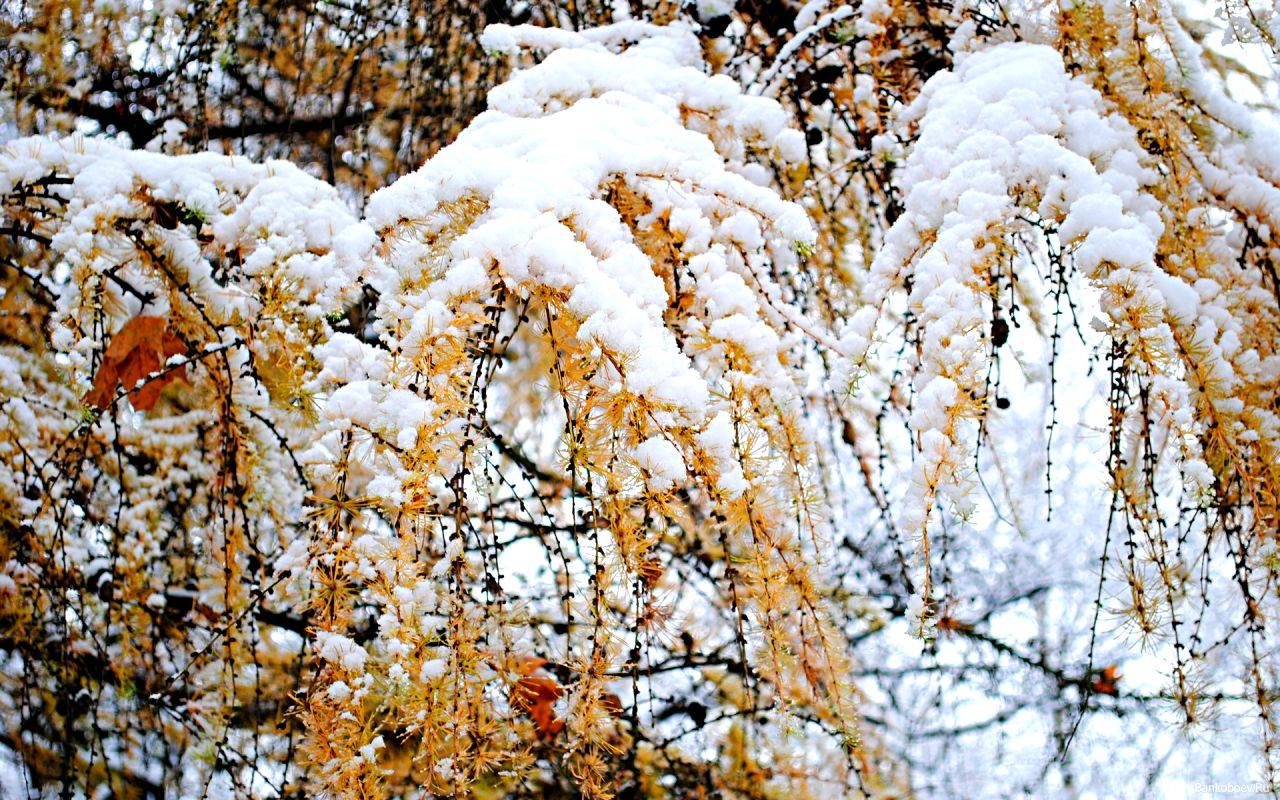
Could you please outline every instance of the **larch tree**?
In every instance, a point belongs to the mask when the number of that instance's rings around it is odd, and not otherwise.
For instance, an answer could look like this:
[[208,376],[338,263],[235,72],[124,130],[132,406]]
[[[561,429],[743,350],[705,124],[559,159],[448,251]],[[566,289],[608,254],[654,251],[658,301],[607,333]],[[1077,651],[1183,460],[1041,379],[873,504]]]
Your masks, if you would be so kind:
[[674,798],[1141,797],[1223,782],[1280,793],[1277,615],[1280,608],[1280,12],[1264,0],[984,0],[513,2],[213,0],[6,0],[0,13],[0,787],[3,798]]

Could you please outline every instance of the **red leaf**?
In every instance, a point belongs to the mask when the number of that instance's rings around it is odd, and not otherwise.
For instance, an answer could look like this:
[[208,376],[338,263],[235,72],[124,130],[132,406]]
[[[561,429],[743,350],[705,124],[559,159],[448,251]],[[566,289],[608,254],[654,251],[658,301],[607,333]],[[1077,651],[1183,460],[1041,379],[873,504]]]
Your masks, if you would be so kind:
[[1118,696],[1119,692],[1118,684],[1122,676],[1118,671],[1117,665],[1111,665],[1104,668],[1095,674],[1092,684],[1093,690],[1098,693],[1114,696]]
[[651,590],[656,586],[663,576],[665,572],[665,567],[659,559],[653,557],[649,557],[642,560],[639,566],[638,573],[642,581],[645,588]]
[[940,630],[946,632],[948,631],[960,633],[973,633],[974,627],[955,618],[945,614],[937,620],[936,627]]
[[[165,317],[141,315],[129,320],[112,338],[107,347],[90,391],[83,401],[88,405],[103,411],[114,402],[117,385],[123,385],[129,392],[130,401],[136,410],[145,411],[153,408],[164,388],[174,381],[185,377],[185,366],[165,370],[165,363],[170,356],[186,354],[187,349],[176,334],[168,328],[168,321]],[[149,379],[150,374],[163,371],[161,375]]]
[[527,675],[518,680],[511,697],[511,705],[516,709],[530,716],[534,723],[539,738],[546,739],[551,738],[562,730],[565,724],[563,720],[557,718],[553,706],[554,702],[564,694],[565,690],[553,678],[531,675]]
[[610,692],[604,694],[601,698],[600,703],[600,707],[609,714],[615,717],[621,717],[625,716],[626,712],[619,696],[616,693]]
[[515,672],[521,676],[526,676],[530,675],[537,670],[548,663],[546,659],[536,656],[516,656]]

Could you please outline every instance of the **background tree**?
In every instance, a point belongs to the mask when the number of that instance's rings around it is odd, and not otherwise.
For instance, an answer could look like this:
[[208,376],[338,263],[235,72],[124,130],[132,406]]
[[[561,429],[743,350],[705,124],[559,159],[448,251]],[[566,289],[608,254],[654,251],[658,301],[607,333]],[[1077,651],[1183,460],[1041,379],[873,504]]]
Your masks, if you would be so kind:
[[1134,797],[1181,781],[1277,781],[1274,615],[1278,597],[1280,148],[1275,76],[1280,14],[1240,1],[1207,18],[1163,0],[1053,6],[1036,3],[325,3],[16,3],[0,12],[0,416],[0,785],[7,796],[178,797],[859,797],[1101,794]]

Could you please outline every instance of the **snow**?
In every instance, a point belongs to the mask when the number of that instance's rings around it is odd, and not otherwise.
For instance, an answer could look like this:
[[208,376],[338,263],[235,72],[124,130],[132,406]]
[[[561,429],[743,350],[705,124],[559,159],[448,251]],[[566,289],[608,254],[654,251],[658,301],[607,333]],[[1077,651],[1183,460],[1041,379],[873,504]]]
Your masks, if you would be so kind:
[[425,683],[435,681],[447,674],[448,668],[448,663],[446,659],[436,658],[424,661],[421,669],[420,676],[421,680]]
[[328,631],[316,631],[317,651],[321,658],[349,672],[360,673],[363,669],[368,658],[368,654],[362,647],[346,636]]
[[633,452],[637,465],[643,470],[650,488],[659,491],[669,489],[677,482],[684,479],[686,475],[685,466],[678,450],[671,443],[660,437],[651,437],[638,445]]
[[[919,132],[895,178],[905,192],[904,212],[890,229],[871,266],[870,296],[887,298],[911,276],[910,304],[917,311],[923,335],[912,422],[918,456],[900,521],[905,530],[925,535],[936,496],[948,497],[961,514],[974,490],[964,465],[972,460],[976,421],[984,412],[985,373],[987,362],[987,266],[996,256],[999,237],[1009,226],[1016,206],[1039,194],[1038,215],[1057,224],[1057,236],[1074,249],[1074,262],[1102,292],[1102,305],[1117,333],[1145,351],[1174,354],[1173,333],[1160,319],[1170,296],[1180,312],[1186,310],[1186,288],[1175,281],[1158,280],[1154,254],[1164,228],[1154,212],[1155,201],[1140,189],[1153,177],[1141,167],[1141,151],[1127,122],[1109,114],[1097,93],[1083,81],[1068,75],[1056,50],[1036,44],[1010,43],[958,55],[956,70],[937,74],[899,118],[902,124],[915,124]],[[842,332],[839,347],[854,362],[853,375],[876,339],[874,318],[861,311]],[[1152,323],[1133,328],[1131,309],[1146,308]]]
[[[772,99],[746,95],[732,79],[705,74],[696,35],[677,24],[662,28],[631,21],[579,33],[525,27],[489,26],[484,46],[516,56],[527,49],[549,51],[538,63],[518,71],[489,94],[489,107],[453,142],[416,171],[369,197],[365,219],[379,238],[396,240],[386,260],[398,278],[382,296],[377,315],[387,348],[371,346],[339,334],[317,350],[324,366],[319,379],[333,388],[321,415],[336,431],[347,425],[378,432],[407,450],[438,410],[395,391],[402,378],[389,371],[388,351],[419,359],[463,332],[453,329],[462,312],[497,285],[517,297],[556,297],[576,323],[576,337],[601,358],[596,380],[607,394],[635,396],[655,405],[665,418],[696,431],[715,409],[709,381],[679,343],[665,316],[669,300],[664,280],[608,197],[609,187],[622,182],[653,207],[646,220],[667,219],[671,230],[680,234],[701,316],[686,323],[726,348],[735,347],[780,398],[793,396],[797,387],[781,361],[786,346],[777,329],[788,325],[833,343],[834,336],[781,300],[781,291],[769,275],[769,260],[794,264],[796,251],[811,248],[815,235],[805,211],[762,184],[769,174],[745,157],[750,147],[792,160],[804,156],[803,135],[787,126],[787,113]],[[665,488],[685,475],[677,445],[658,441],[641,446],[637,458],[652,459],[650,485]],[[726,488],[742,491],[733,453],[718,452]],[[396,498],[387,475],[401,474],[389,456],[390,470],[370,489],[379,497]],[[454,230],[460,203],[475,211],[465,228]],[[414,235],[402,236],[398,229],[411,221]],[[445,243],[431,246],[418,231]]]
[[[493,409],[535,395],[514,436],[548,461],[565,448],[555,369],[569,362],[584,386],[564,398],[600,415],[620,408],[610,456],[620,464],[621,500],[647,512],[686,488],[697,512],[747,508],[767,524],[830,473],[832,486],[869,467],[849,460],[824,392],[840,389],[862,437],[875,390],[886,389],[903,421],[901,448],[886,434],[876,471],[887,492],[883,526],[918,545],[947,525],[948,544],[991,575],[997,556],[1021,559],[1024,545],[1078,546],[1092,531],[1037,525],[1023,472],[1041,469],[1041,452],[992,471],[982,457],[1041,445],[1042,420],[993,409],[992,267],[1005,265],[1015,233],[1039,255],[1059,247],[1073,286],[1087,285],[1082,312],[1090,344],[1122,342],[1150,391],[1142,409],[1122,409],[1121,434],[1156,420],[1154,484],[1181,480],[1196,502],[1221,484],[1199,449],[1219,437],[1237,452],[1275,454],[1280,434],[1274,399],[1280,361],[1254,329],[1275,302],[1244,261],[1240,219],[1267,246],[1280,228],[1280,151],[1273,122],[1228,98],[1164,1],[1152,6],[1170,50],[1157,49],[1184,98],[1212,115],[1213,145],[1189,150],[1184,167],[1203,182],[1174,213],[1164,205],[1169,183],[1115,104],[1046,45],[992,39],[966,19],[947,43],[955,58],[861,150],[894,179],[904,207],[892,227],[870,231],[849,292],[871,303],[825,308],[796,287],[846,265],[822,252],[805,208],[782,197],[789,169],[806,170],[808,149],[788,110],[767,96],[821,31],[846,21],[868,39],[893,32],[892,4],[797,3],[796,34],[767,61],[737,63],[753,89],[712,71],[692,25],[626,21],[586,31],[490,25],[483,46],[509,55],[517,69],[489,97],[488,109],[421,168],[371,196],[361,219],[349,196],[282,161],[259,164],[219,155],[164,156],[184,135],[174,120],[141,152],[98,140],[33,138],[9,142],[0,154],[0,191],[55,171],[74,176],[52,238],[55,308],[48,331],[59,381],[38,394],[24,354],[0,354],[0,412],[14,441],[68,440],[99,342],[85,330],[116,330],[142,303],[101,279],[117,274],[158,295],[146,311],[170,314],[170,277],[149,271],[122,230],[137,222],[217,330],[198,344],[200,356],[223,351],[254,482],[253,509],[308,508],[273,431],[254,419],[292,419],[251,375],[280,347],[315,357],[294,400],[316,413],[282,429],[317,488],[341,474],[343,491],[372,505],[354,542],[310,528],[285,546],[281,521],[262,513],[262,547],[278,546],[275,573],[305,585],[309,563],[337,564],[360,587],[378,631],[368,649],[337,631],[316,632],[317,655],[342,677],[323,690],[336,705],[360,703],[376,682],[437,684],[458,662],[433,639],[450,598],[436,592],[458,563],[474,569],[474,545],[459,537],[407,547],[401,521],[470,503],[510,476],[474,446]],[[496,388],[487,408],[469,406],[475,334],[502,297],[499,336],[515,331],[513,307],[538,307],[499,367],[542,383]],[[204,443],[176,428],[211,429],[212,410],[182,408],[168,416],[121,418],[120,434],[167,452],[200,452]],[[102,540],[67,545],[101,588],[115,579]],[[378,306],[359,336],[330,328],[368,286]],[[1008,341],[1003,367],[1018,371],[1023,390],[1047,377],[1021,342]],[[120,528],[143,530],[159,503],[127,466],[141,499],[120,514]],[[47,535],[55,523],[8,479],[17,521]],[[858,386],[876,368],[877,348],[900,360],[886,384],[908,371],[912,385]],[[0,596],[26,591],[38,579],[14,561],[0,571]],[[211,476],[177,457],[164,464],[165,475],[198,484]],[[1099,475],[1072,467],[1070,493],[1106,492]],[[84,287],[106,284],[105,320],[89,317]],[[855,107],[877,102],[875,79],[852,75]],[[579,511],[572,502],[539,512],[570,531]],[[804,559],[821,551],[784,540],[756,545]],[[924,634],[931,609],[919,591],[905,604]],[[1191,253],[1168,246],[1183,226],[1204,238]],[[919,588],[931,568],[919,555],[903,570]],[[167,595],[145,586],[142,604],[160,613]],[[768,573],[739,585],[772,597]],[[1039,292],[1040,276],[1022,271],[1018,291]],[[376,764],[382,740],[361,745],[359,758]],[[732,3],[700,1],[701,15],[725,13]],[[902,344],[904,309],[920,335]],[[213,531],[193,535],[201,547],[222,547]],[[864,40],[852,52],[859,68],[872,57]],[[178,220],[157,220],[158,208],[178,208]],[[543,347],[553,315],[559,343]],[[981,471],[1006,485],[977,485]],[[163,553],[163,538],[137,544]],[[70,410],[49,422],[46,406]],[[831,381],[818,362],[834,358]],[[65,623],[87,625],[78,610]]]

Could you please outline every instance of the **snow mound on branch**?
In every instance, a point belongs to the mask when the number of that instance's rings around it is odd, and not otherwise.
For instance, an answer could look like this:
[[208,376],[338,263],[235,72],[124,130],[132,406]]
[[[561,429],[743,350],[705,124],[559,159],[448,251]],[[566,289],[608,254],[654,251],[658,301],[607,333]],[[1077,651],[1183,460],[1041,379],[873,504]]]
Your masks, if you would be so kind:
[[[770,276],[769,261],[795,263],[796,253],[811,250],[816,235],[805,212],[758,182],[761,152],[784,161],[802,151],[781,107],[773,100],[747,95],[729,78],[704,74],[697,38],[687,28],[628,22],[583,33],[492,25],[486,34],[486,47],[501,51],[551,50],[538,64],[517,72],[489,94],[489,108],[423,167],[371,196],[365,217],[387,244],[387,257],[403,288],[383,295],[378,316],[390,349],[413,357],[475,308],[474,302],[498,285],[516,298],[555,298],[577,322],[576,338],[603,356],[597,380],[610,393],[643,397],[665,423],[701,428],[712,402],[705,368],[684,352],[666,314],[670,298],[663,276],[618,207],[614,192],[623,187],[647,204],[644,220],[660,220],[678,238],[688,271],[695,277],[696,307],[708,315],[696,332],[729,346],[740,348],[778,392],[794,394],[792,379],[780,365],[780,328],[791,324],[825,336],[785,302]],[[394,396],[388,387],[364,392],[373,406],[363,411],[361,424],[392,431]],[[329,364],[329,350],[343,349],[342,363],[382,363],[380,356],[350,357],[351,342],[334,342],[319,354]],[[343,369],[337,380],[361,380],[360,370]],[[472,208],[475,215],[459,224],[460,208]],[[735,470],[726,455],[720,471],[727,476]]]
[[[899,119],[905,125],[916,125],[919,132],[895,178],[904,195],[904,212],[890,229],[871,267],[871,296],[885,298],[909,284],[909,304],[918,317],[922,338],[911,425],[918,454],[901,521],[905,529],[925,536],[936,497],[945,496],[962,515],[972,506],[971,467],[976,420],[985,413],[990,269],[1007,247],[1005,237],[1025,217],[1042,219],[1072,254],[1075,267],[1092,279],[1114,335],[1151,363],[1176,353],[1172,333],[1164,318],[1167,306],[1180,315],[1191,312],[1189,287],[1158,269],[1154,255],[1163,230],[1156,200],[1142,190],[1153,180],[1131,127],[1122,118],[1107,113],[1101,96],[1083,80],[1069,76],[1057,51],[1037,44],[1008,43],[961,57],[955,69],[933,77]],[[845,332],[845,350],[856,362],[865,357],[873,338],[864,314]]]
[[301,299],[319,315],[336,309],[368,267],[375,237],[370,227],[359,221],[332,186],[310,176],[288,161],[260,163],[211,153],[176,156],[125,149],[103,139],[30,137],[8,143],[0,152],[0,195],[10,194],[16,186],[58,173],[73,176],[67,195],[67,212],[52,245],[74,267],[80,264],[99,272],[114,265],[96,256],[94,235],[102,233],[106,220],[136,218],[151,222],[155,216],[146,206],[173,205],[176,219],[160,223],[154,235],[163,238],[173,260],[196,294],[224,317],[254,313],[247,300],[251,293],[231,290],[212,279],[213,267],[179,226],[209,224],[215,246],[242,248],[244,276],[251,280],[271,278],[298,283]]
[[[174,362],[201,365],[186,374],[201,382],[214,369],[228,382],[234,408],[250,410],[238,420],[260,449],[262,475],[289,476],[295,468],[276,444],[291,422],[268,422],[271,402],[301,401],[309,374],[300,366],[294,396],[270,397],[269,370],[329,334],[328,318],[344,309],[359,294],[361,282],[380,285],[386,274],[374,249],[376,235],[346,204],[336,189],[284,161],[256,163],[213,153],[176,156],[124,149],[109,141],[77,137],[29,137],[0,146],[0,198],[35,191],[60,211],[35,220],[30,236],[48,240],[53,274],[40,280],[52,299],[48,338],[70,373],[68,395],[82,399],[94,380],[100,349],[138,315],[161,316],[190,341],[192,352]],[[260,481],[255,495],[265,503],[296,497],[299,488],[287,477]],[[146,529],[146,502],[126,509],[124,519],[137,514],[139,530]],[[163,439],[159,422],[147,429],[149,438]],[[22,416],[19,398],[8,409]],[[24,379],[36,380],[29,366]],[[35,437],[35,426],[23,425]]]

